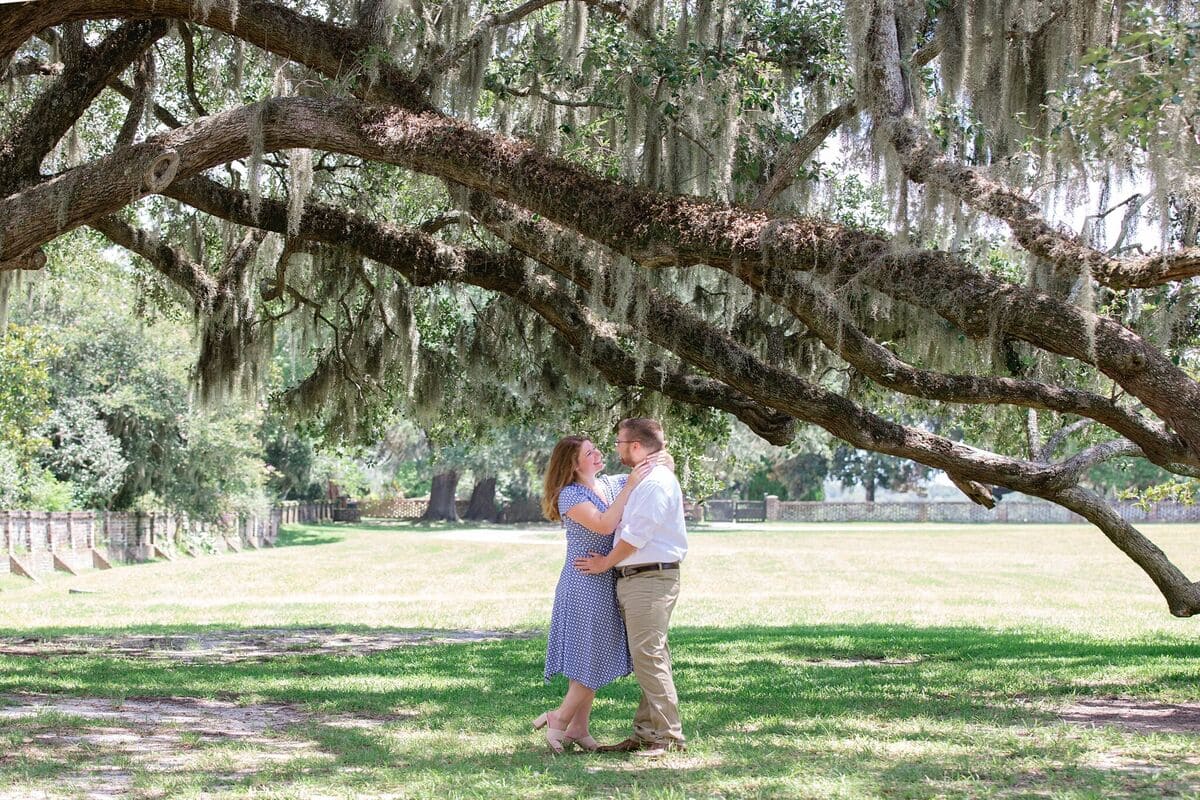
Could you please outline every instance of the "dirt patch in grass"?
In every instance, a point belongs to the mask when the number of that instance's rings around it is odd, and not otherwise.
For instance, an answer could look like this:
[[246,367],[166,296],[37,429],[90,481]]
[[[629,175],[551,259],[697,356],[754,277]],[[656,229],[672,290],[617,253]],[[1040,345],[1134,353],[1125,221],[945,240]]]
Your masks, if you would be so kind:
[[[9,744],[0,755],[0,768],[18,763],[53,766],[55,788],[75,797],[101,798],[125,796],[133,787],[135,773],[181,774],[206,772],[205,763],[217,754],[221,767],[213,772],[214,780],[229,785],[264,769],[300,758],[312,762],[334,761],[335,755],[324,752],[316,741],[291,731],[316,723],[341,727],[377,728],[389,721],[412,717],[414,713],[398,713],[383,717],[359,717],[351,715],[316,715],[291,705],[275,703],[241,705],[223,700],[179,697],[108,699],[71,697],[40,694],[0,695],[0,725],[22,731],[22,735],[10,735]],[[15,796],[30,797],[27,789]],[[9,800],[1,790],[0,800]]]
[[1139,732],[1156,733],[1180,733],[1200,735],[1200,704],[1171,704],[1124,696],[1086,698],[1057,713],[1064,722],[1089,726],[1116,726]]
[[78,655],[118,656],[130,658],[189,663],[220,663],[264,661],[293,655],[363,655],[416,645],[477,642],[529,637],[534,634],[481,630],[374,631],[366,633],[342,632],[326,629],[290,629],[246,629],[178,634],[65,635],[51,638],[31,637],[0,637],[0,655],[39,657]]

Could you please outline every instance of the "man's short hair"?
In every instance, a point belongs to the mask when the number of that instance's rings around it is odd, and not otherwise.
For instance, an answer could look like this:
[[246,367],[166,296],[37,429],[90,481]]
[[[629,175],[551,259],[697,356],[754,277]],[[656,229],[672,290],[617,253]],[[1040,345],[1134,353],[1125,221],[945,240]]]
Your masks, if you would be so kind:
[[628,418],[621,421],[618,427],[618,433],[641,444],[648,450],[653,452],[663,449],[665,442],[662,426],[658,421],[650,418]]

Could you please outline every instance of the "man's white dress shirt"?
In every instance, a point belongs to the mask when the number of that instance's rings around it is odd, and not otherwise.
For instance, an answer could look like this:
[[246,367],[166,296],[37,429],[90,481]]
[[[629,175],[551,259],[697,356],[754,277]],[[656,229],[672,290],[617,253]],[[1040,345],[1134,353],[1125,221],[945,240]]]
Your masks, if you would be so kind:
[[616,538],[625,541],[639,549],[618,563],[616,567],[652,563],[669,563],[682,561],[688,552],[682,491],[674,473],[665,466],[657,465],[650,473],[632,492],[626,504]]

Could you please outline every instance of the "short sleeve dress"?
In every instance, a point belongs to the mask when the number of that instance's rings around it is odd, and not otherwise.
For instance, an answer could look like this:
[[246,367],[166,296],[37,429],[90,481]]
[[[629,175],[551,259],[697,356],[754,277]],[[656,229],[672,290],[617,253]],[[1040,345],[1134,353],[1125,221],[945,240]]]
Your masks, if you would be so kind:
[[591,501],[601,513],[606,510],[624,485],[627,475],[597,478],[597,493],[578,483],[569,484],[560,491],[558,504],[566,532],[567,548],[566,559],[556,588],[548,641],[544,675],[547,682],[555,675],[561,674],[594,690],[632,672],[625,627],[617,606],[614,574],[611,570],[601,575],[586,575],[574,568],[573,561],[592,552],[608,554],[613,547],[613,536],[600,536],[566,517],[566,512],[579,503]]

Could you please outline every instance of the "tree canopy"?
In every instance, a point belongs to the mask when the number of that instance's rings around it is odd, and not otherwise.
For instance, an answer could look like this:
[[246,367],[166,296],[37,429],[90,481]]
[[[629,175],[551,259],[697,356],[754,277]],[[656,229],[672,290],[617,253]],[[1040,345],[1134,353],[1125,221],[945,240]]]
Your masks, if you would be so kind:
[[768,442],[787,443],[801,425],[817,425],[851,446],[942,470],[975,502],[993,504],[992,486],[1037,495],[1086,517],[1149,575],[1176,616],[1200,613],[1200,586],[1081,480],[1097,463],[1134,457],[1182,477],[1200,475],[1200,390],[1198,362],[1200,23],[1193,5],[1175,2],[909,0],[526,0],[358,0],[54,0],[0,8],[0,76],[7,80],[0,151],[0,293],[23,271],[45,268],[47,244],[87,225],[155,270],[146,291],[190,310],[198,327],[197,383],[209,399],[256,387],[277,336],[298,338],[307,356],[278,401],[348,431],[369,423],[376,410],[400,402],[429,417],[452,407],[496,423],[622,388],[625,407],[713,408],[736,416]]

